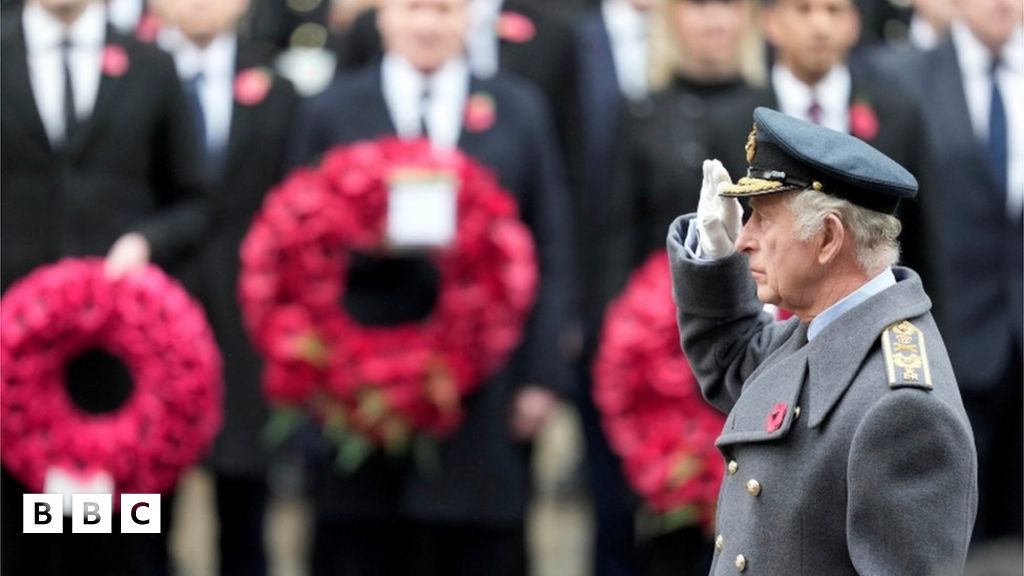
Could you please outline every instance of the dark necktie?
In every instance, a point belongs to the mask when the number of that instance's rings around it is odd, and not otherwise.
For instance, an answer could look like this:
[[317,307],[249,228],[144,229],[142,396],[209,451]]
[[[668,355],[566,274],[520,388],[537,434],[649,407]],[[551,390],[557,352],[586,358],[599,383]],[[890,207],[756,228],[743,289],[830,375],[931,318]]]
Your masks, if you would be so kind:
[[204,81],[203,73],[199,72],[190,78],[186,80],[184,88],[186,97],[192,116],[195,131],[204,161],[208,161],[209,153],[209,148],[206,133],[206,126],[205,115],[200,92]]
[[989,116],[988,156],[996,184],[1001,195],[1005,196],[1008,191],[1008,148],[1007,121],[1004,103],[998,83],[996,73],[999,66],[998,58],[993,60],[990,76],[992,89]]
[[430,105],[430,90],[429,85],[426,85],[423,90],[420,101],[420,133],[421,137],[429,140],[430,134],[428,127],[428,116]]
[[72,81],[70,59],[72,47],[71,41],[65,38],[60,44],[64,81],[63,109],[64,129],[64,141],[65,145],[70,144],[78,130],[78,119],[75,104],[73,80]]
[[812,101],[807,112],[809,120],[814,124],[821,125],[823,110],[819,102],[812,95]]

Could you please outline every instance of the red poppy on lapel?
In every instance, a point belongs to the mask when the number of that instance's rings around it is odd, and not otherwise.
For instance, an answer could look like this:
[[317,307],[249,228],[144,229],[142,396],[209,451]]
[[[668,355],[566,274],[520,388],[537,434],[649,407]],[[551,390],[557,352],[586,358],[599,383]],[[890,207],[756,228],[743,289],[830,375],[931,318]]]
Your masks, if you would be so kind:
[[249,68],[239,72],[236,77],[234,85],[235,98],[241,104],[247,106],[254,106],[263,101],[270,89],[273,80],[271,74],[264,68]]
[[474,132],[481,132],[486,130],[493,126],[496,117],[495,104],[493,97],[487,93],[476,93],[469,96],[465,109],[464,125],[467,131]]
[[515,43],[524,43],[530,41],[535,36],[536,30],[535,26],[532,20],[526,16],[520,13],[511,11],[503,11],[499,16],[497,23],[497,33],[500,39]]
[[849,118],[850,130],[852,135],[865,141],[871,141],[878,135],[879,129],[879,120],[873,108],[866,102],[857,99],[849,109]]
[[766,431],[770,433],[778,430],[782,425],[788,410],[788,405],[783,402],[775,404],[771,412],[766,419],[765,426]]
[[129,61],[127,53],[122,46],[114,44],[107,44],[104,48],[102,54],[101,66],[103,74],[113,77],[119,77],[126,73],[129,68]]
[[150,12],[145,12],[137,25],[135,35],[137,40],[144,43],[155,43],[162,27],[162,22],[157,16]]

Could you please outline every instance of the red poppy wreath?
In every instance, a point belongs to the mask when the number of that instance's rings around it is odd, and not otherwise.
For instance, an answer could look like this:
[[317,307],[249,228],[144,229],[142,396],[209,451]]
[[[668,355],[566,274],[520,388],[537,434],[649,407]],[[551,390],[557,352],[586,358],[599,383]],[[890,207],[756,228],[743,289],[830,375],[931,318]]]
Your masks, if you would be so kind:
[[[365,452],[376,446],[399,451],[418,437],[439,438],[455,429],[462,420],[462,398],[503,365],[519,341],[537,291],[538,272],[532,235],[519,219],[515,200],[501,188],[492,173],[460,152],[435,150],[426,142],[389,138],[332,149],[315,168],[297,170],[269,194],[242,244],[239,298],[248,331],[265,360],[264,391],[271,404],[311,414],[343,450]],[[439,294],[433,310],[425,319],[392,326],[363,326],[340,304],[345,293],[347,267],[355,251],[378,252],[385,249],[389,183],[396,172],[449,175],[455,183],[455,237],[449,246],[426,251],[440,274]],[[353,448],[353,437],[362,447]]]
[[[106,278],[100,258],[67,259],[42,267],[14,284],[3,297],[0,307],[0,429],[3,439],[0,455],[6,468],[33,492],[42,492],[47,474],[54,469],[71,476],[84,477],[100,471],[111,478],[116,494],[164,492],[172,488],[181,472],[204,456],[221,425],[221,357],[200,306],[188,296],[184,289],[154,266],[114,282]],[[95,349],[119,359],[131,377],[131,389],[122,403],[111,411],[88,414],[69,395],[68,364]]]
[[626,290],[609,307],[594,368],[594,401],[602,415],[603,426],[613,450],[621,459],[628,482],[654,511],[669,515],[674,523],[712,526],[716,500],[723,473],[722,459],[714,444],[723,426],[725,417],[704,402],[685,356],[680,350],[667,254],[661,252],[654,255],[632,276]]

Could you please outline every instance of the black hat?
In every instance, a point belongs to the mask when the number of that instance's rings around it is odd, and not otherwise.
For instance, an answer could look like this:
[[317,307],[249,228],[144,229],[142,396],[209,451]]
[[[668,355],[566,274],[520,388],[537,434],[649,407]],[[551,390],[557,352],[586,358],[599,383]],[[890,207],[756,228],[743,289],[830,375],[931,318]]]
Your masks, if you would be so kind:
[[893,160],[859,139],[759,106],[753,113],[754,125],[746,145],[748,168],[747,175],[734,184],[720,187],[719,193],[724,196],[753,196],[808,188],[839,197],[866,208],[887,213],[894,213],[900,200],[914,197],[919,189],[915,177]]

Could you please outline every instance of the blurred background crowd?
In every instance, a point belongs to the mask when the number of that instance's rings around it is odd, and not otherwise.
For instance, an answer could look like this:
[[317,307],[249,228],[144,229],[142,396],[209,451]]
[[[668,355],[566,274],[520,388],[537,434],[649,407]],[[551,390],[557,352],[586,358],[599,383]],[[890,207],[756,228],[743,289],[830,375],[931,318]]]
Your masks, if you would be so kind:
[[[68,255],[105,255],[111,275],[126,274],[152,260],[173,273],[203,302],[225,359],[225,425],[208,460],[165,497],[164,533],[155,537],[33,538],[21,534],[21,484],[3,469],[3,575],[42,574],[338,574],[508,574],[683,575],[707,573],[714,537],[698,524],[667,525],[633,493],[606,438],[590,390],[605,308],[649,255],[662,248],[670,220],[697,207],[703,159],[720,158],[735,180],[746,171],[744,148],[755,106],[765,106],[857,136],[909,168],[922,185],[918,201],[901,206],[903,263],[920,272],[933,303],[974,429],[980,464],[980,506],[968,574],[1022,574],[1022,348],[1024,156],[1024,4],[1014,0],[3,0],[0,64],[0,225],[3,290],[38,266]],[[335,473],[329,450],[308,437],[269,452],[259,440],[269,416],[259,388],[261,362],[248,341],[235,300],[239,245],[264,196],[292,168],[312,162],[333,146],[387,135],[458,148],[490,167],[515,198],[538,246],[542,293],[520,354],[468,402],[466,422],[441,448],[441,473],[424,477],[405,462],[374,455],[352,476]],[[352,263],[345,305],[365,325],[395,325],[427,317],[437,298],[438,276],[422,256],[361,255]],[[101,413],[115,408],[129,382],[80,393],[84,410]],[[91,366],[72,378],[95,383],[104,367]]]

